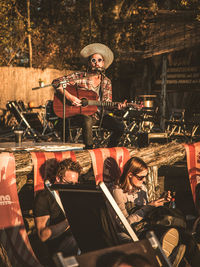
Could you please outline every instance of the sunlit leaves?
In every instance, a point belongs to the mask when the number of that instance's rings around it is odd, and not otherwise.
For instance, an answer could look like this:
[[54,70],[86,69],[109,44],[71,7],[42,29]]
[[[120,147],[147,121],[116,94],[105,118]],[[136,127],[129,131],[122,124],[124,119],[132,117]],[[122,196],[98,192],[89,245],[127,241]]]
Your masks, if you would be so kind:
[[[199,6],[198,0],[173,0],[169,1],[161,0],[93,0],[30,0],[30,11],[31,27],[29,31],[31,35],[33,55],[33,67],[37,67],[44,68],[48,67],[61,68],[69,67],[73,69],[82,67],[79,61],[79,53],[81,48],[90,42],[102,42],[108,45],[115,51],[132,51],[144,49],[145,41],[147,35],[149,31],[149,20],[156,18],[159,10],[171,10],[198,10]],[[0,0],[0,65],[19,65],[28,66],[27,61],[28,56],[27,35],[28,31],[27,26],[27,8],[26,4],[27,0]],[[198,14],[196,19],[200,20]],[[118,59],[116,54],[116,60]]]

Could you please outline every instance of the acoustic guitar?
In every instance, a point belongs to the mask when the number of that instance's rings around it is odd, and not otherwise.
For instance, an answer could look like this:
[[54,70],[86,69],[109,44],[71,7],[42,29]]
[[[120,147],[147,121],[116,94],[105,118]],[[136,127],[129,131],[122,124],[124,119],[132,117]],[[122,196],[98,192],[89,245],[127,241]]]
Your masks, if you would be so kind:
[[[69,93],[75,96],[81,100],[83,105],[79,106],[73,106],[71,102],[70,101],[66,99],[65,110],[65,117],[71,117],[78,114],[91,115],[97,112],[97,108],[98,106],[103,107],[117,107],[117,105],[121,102],[118,102],[98,101],[98,96],[95,91],[81,89],[74,86],[68,85],[66,89]],[[59,118],[63,118],[63,96],[64,95],[59,92],[57,92],[54,96],[53,104],[53,108],[54,112]],[[131,107],[135,109],[140,109],[141,107],[140,105],[133,103],[126,103],[126,107]]]

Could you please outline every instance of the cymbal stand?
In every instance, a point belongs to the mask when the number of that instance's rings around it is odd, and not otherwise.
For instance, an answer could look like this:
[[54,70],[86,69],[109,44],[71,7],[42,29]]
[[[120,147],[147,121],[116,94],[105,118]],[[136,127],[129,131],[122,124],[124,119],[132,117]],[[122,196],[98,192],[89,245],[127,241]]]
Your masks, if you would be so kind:
[[147,114],[144,114],[142,120],[141,124],[140,125],[140,131],[150,133],[148,132],[152,132],[151,131],[154,126],[153,120],[152,122],[151,119]]
[[66,108],[65,110],[66,102],[65,94],[66,84],[66,80],[65,83],[61,83],[63,84],[62,88],[63,86],[63,143],[65,143],[65,136],[66,128],[65,130],[66,124],[65,118],[66,116]]
[[132,146],[133,140],[135,143],[135,136],[134,129],[135,131],[138,127],[139,122],[134,118],[134,119],[131,118],[129,110],[127,110],[123,117],[122,116],[124,127],[125,125],[124,133],[121,140],[123,140],[119,143],[123,146]]

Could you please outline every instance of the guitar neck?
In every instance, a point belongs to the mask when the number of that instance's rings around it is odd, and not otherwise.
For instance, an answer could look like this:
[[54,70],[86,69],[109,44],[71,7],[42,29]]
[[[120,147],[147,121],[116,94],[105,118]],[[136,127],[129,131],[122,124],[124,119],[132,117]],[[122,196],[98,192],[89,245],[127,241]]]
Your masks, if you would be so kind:
[[[116,102],[104,101],[88,100],[88,105],[93,105],[103,107],[116,107],[122,102]],[[137,105],[138,104],[131,103],[126,103],[126,107],[135,107],[136,109]]]

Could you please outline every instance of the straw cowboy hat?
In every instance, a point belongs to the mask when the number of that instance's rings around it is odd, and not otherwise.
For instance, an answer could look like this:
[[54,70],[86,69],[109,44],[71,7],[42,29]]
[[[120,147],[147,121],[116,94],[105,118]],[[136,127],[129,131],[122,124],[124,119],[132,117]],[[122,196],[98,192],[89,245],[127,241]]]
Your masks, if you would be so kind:
[[89,57],[94,54],[100,54],[104,59],[104,68],[107,69],[112,63],[114,59],[114,55],[110,48],[103,44],[99,43],[93,43],[86,46],[81,50],[80,55],[85,59]]

